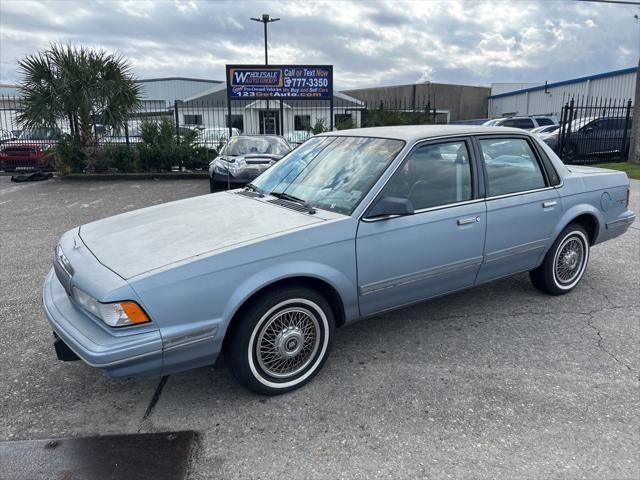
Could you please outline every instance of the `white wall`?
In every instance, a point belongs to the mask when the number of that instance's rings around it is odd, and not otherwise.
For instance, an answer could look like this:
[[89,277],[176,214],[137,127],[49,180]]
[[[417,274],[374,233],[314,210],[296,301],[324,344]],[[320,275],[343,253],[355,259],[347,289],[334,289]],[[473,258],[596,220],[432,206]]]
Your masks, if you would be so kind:
[[[330,107],[299,108],[283,108],[283,118],[284,134],[294,130],[295,123],[295,115],[309,115],[311,127],[314,126],[318,119],[323,119],[326,127],[328,128],[330,124]],[[191,109],[189,107],[179,110],[179,120],[181,125],[188,126],[185,122],[184,115],[202,115],[202,126],[207,127],[226,127],[226,116],[228,112],[226,108],[206,107],[203,108],[199,107]],[[246,108],[232,108],[232,115],[243,115],[243,119],[245,130],[257,130],[259,126],[259,111],[265,108]],[[354,123],[354,127],[359,127],[361,124],[361,112],[352,110],[351,108],[339,107],[334,107],[334,114],[343,114],[350,113]]]
[[509,115],[540,115],[549,114],[559,116],[563,105],[573,97],[584,97],[621,100],[632,99],[635,91],[636,77],[636,72],[632,72],[609,77],[589,79],[573,83],[549,87],[546,92],[542,89],[494,98],[489,98],[489,118],[497,118]]

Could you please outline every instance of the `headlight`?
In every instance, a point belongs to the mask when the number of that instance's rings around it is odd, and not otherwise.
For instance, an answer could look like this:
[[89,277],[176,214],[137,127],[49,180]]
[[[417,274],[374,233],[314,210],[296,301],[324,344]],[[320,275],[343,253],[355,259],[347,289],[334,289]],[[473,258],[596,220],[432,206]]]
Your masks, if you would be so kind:
[[126,301],[111,303],[101,303],[96,300],[78,288],[73,287],[73,295],[75,299],[80,306],[112,327],[117,327],[150,322],[150,320],[146,314],[136,302],[130,301]]

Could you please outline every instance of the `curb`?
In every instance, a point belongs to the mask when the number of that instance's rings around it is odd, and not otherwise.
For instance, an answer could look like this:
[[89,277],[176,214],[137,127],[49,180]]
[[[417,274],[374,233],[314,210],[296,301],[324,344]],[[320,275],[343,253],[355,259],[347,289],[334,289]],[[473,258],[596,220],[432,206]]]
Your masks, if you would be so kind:
[[180,172],[173,173],[169,172],[164,172],[160,173],[151,173],[109,174],[71,174],[63,176],[55,176],[62,181],[101,181],[124,180],[185,180],[208,179],[208,173],[204,172],[196,172],[192,173]]

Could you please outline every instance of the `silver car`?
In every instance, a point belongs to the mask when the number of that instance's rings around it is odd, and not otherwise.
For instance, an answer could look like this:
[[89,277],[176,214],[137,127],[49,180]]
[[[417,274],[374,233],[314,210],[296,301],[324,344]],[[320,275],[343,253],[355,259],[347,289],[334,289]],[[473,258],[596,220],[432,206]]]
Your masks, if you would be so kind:
[[628,208],[629,181],[625,173],[589,167],[566,167],[544,143],[524,130],[495,127],[447,126],[407,126],[346,130],[317,135],[298,147],[243,189],[215,193],[133,211],[77,227],[64,234],[54,252],[53,267],[43,284],[43,306],[55,335],[57,356],[64,360],[81,359],[113,376],[164,375],[214,363],[221,351],[236,378],[246,387],[263,394],[278,394],[301,386],[317,374],[326,360],[337,328],[367,317],[525,271],[536,288],[551,295],[565,294],[578,286],[587,266],[592,246],[623,234],[636,217]]
[[290,146],[281,136],[261,135],[239,135],[231,137],[214,160],[209,165],[210,188],[211,192],[225,188],[249,183],[292,150]]

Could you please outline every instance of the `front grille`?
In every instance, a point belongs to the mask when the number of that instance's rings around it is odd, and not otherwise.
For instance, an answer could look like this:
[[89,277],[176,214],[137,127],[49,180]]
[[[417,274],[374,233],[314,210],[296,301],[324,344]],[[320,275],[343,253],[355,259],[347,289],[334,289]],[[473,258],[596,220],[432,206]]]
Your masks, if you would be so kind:
[[246,164],[267,164],[271,163],[271,161],[267,159],[257,159],[255,160],[245,160]]
[[27,147],[8,147],[4,149],[4,153],[19,156],[26,156],[33,155],[37,153],[35,149]]
[[283,199],[276,199],[268,200],[268,203],[270,203],[287,208],[297,211],[301,212],[308,213],[308,208],[303,205],[290,201]]

